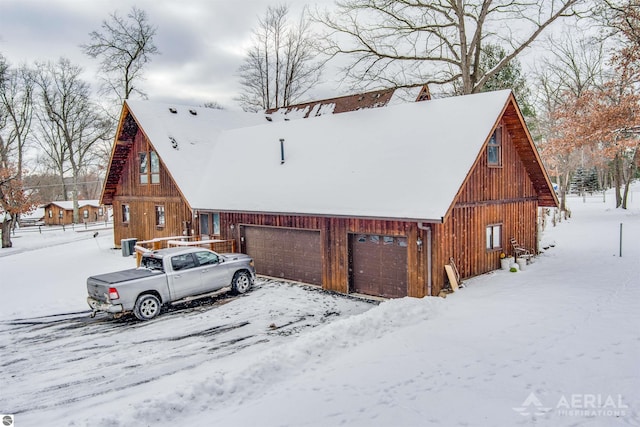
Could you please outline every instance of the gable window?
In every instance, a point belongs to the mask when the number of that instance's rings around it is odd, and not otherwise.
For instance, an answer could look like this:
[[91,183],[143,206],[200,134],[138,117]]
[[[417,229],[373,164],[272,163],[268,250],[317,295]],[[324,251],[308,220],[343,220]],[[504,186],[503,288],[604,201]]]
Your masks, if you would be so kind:
[[502,166],[502,128],[498,127],[494,132],[491,137],[488,143],[487,148],[487,161],[489,166]]
[[502,228],[502,224],[493,224],[486,227],[486,250],[494,250],[502,248],[501,242]]
[[148,152],[143,152],[139,153],[139,168],[140,184],[160,184],[160,168],[159,157],[155,151],[150,151]]
[[156,226],[159,227],[164,227],[165,225],[165,211],[164,206],[160,205],[156,205],[155,209],[156,213]]
[[130,214],[129,205],[127,204],[123,204],[122,207],[122,222],[125,223],[129,223],[130,219]]

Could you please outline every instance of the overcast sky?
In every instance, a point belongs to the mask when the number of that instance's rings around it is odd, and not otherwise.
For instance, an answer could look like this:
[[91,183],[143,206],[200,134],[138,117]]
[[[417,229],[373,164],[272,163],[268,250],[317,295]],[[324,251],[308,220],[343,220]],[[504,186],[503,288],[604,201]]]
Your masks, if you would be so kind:
[[[240,92],[236,73],[250,40],[251,31],[257,24],[258,18],[263,16],[268,5],[281,4],[277,0],[25,0],[0,0],[0,53],[14,66],[24,63],[31,65],[36,61],[55,61],[62,56],[85,68],[85,78],[96,90],[95,73],[97,61],[86,57],[78,45],[89,42],[89,32],[100,29],[102,22],[114,11],[125,17],[134,5],[147,12],[150,23],[158,28],[154,42],[162,54],[154,56],[145,73],[144,90],[152,101],[200,104],[210,101],[216,101],[230,108],[239,108],[233,99]],[[325,98],[343,94],[331,75],[327,74],[325,81],[311,96],[315,98]],[[288,2],[291,6],[290,19],[298,19],[302,6],[306,3],[332,8],[333,0],[311,0],[307,2],[298,0]]]

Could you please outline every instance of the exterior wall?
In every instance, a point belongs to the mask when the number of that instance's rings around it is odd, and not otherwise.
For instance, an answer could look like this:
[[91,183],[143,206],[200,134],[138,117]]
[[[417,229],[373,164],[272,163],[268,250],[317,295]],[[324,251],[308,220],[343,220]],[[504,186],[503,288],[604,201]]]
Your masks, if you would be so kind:
[[[117,191],[113,199],[114,235],[114,245],[119,248],[122,239],[133,238],[140,240],[149,240],[153,238],[174,236],[183,234],[185,222],[192,222],[192,212],[182,197],[177,187],[160,159],[160,184],[139,184],[139,152],[149,151],[149,145],[142,132],[138,131],[119,182]],[[165,225],[161,227],[156,226],[156,208],[159,204],[165,207]],[[128,223],[123,222],[123,204],[129,204],[130,219]]]
[[239,235],[240,225],[254,225],[284,227],[314,230],[321,230],[321,251],[323,255],[322,266],[322,288],[329,290],[344,293],[349,293],[349,233],[368,234],[377,234],[391,236],[405,236],[408,240],[408,296],[421,297],[426,295],[426,251],[424,247],[419,248],[417,244],[418,237],[426,241],[422,230],[418,230],[417,223],[398,221],[366,220],[360,219],[258,214],[248,213],[220,213],[221,239],[235,239],[238,248],[243,251]]
[[[453,257],[462,277],[471,277],[497,269],[500,263],[499,259],[500,253],[511,254],[510,238],[514,237],[524,246],[537,249],[537,225],[538,203],[537,194],[524,166],[517,153],[509,131],[505,127],[503,131],[502,150],[502,167],[490,167],[487,163],[487,153],[483,153],[462,189],[451,213],[444,224],[434,224],[433,294],[437,294],[447,281],[443,266]],[[486,227],[493,224],[502,224],[501,244],[499,249],[486,250]]]

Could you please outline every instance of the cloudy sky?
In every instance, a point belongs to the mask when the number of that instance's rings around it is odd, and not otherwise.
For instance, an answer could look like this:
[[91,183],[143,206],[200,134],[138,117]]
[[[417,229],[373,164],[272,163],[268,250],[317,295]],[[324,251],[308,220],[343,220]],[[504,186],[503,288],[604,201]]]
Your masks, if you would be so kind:
[[[151,100],[195,104],[216,101],[230,108],[239,108],[233,99],[240,92],[236,71],[242,60],[244,52],[250,41],[251,31],[268,6],[279,4],[277,0],[20,0],[0,0],[0,52],[12,65],[31,64],[35,61],[55,61],[61,57],[69,58],[74,63],[84,67],[86,79],[96,88],[95,77],[96,61],[83,55],[79,45],[89,42],[89,32],[100,29],[102,21],[115,11],[124,17],[135,6],[147,12],[151,24],[157,26],[155,42],[160,52],[147,67],[144,89]],[[324,98],[342,94],[337,82],[326,76],[324,83],[311,96],[315,98]],[[333,0],[311,0],[307,2],[291,1],[290,18],[296,19],[305,3],[323,8],[332,6]]]

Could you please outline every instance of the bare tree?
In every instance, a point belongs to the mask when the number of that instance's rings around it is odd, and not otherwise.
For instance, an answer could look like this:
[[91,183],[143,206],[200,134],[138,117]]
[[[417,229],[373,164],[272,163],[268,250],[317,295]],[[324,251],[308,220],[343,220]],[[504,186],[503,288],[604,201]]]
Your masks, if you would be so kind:
[[284,5],[268,8],[264,18],[259,20],[258,28],[253,32],[253,43],[247,52],[246,58],[238,71],[241,80],[242,90],[238,100],[243,108],[250,111],[288,106],[298,101],[305,93],[319,82],[323,66],[321,62],[316,61],[315,38],[310,29],[310,22],[303,12],[297,25],[290,24],[287,19],[289,8]]
[[10,231],[15,227],[21,214],[26,213],[33,208],[34,197],[32,192],[25,192],[22,186],[23,170],[26,143],[31,126],[33,107],[33,83],[28,69],[24,66],[18,69],[12,69],[1,54],[0,56],[0,220],[2,232],[2,247],[12,247]]
[[142,77],[145,65],[151,61],[151,57],[159,52],[153,41],[157,28],[149,24],[146,12],[134,6],[125,19],[116,12],[110,14],[109,19],[102,22],[101,31],[93,31],[89,34],[91,41],[81,46],[85,54],[93,58],[99,58],[102,83],[100,87],[100,93],[114,95],[119,108],[123,102],[135,93],[144,98],[146,94],[141,90],[138,84]]
[[24,163],[24,157],[33,117],[33,90],[34,86],[31,71],[25,65],[19,68],[11,70],[7,73],[7,78],[4,83],[0,83],[0,104],[2,104],[7,114],[7,133],[5,139],[7,146],[14,148],[16,158],[15,162],[19,178],[22,179],[22,174]]
[[[585,160],[595,159],[599,157],[590,155],[590,147],[575,139],[571,133],[572,127],[560,122],[558,118],[561,111],[565,111],[588,91],[603,85],[605,71],[603,67],[605,60],[604,49],[602,43],[574,29],[570,35],[566,34],[561,37],[547,40],[549,55],[534,73],[535,86],[537,90],[537,117],[538,127],[543,137],[537,144],[547,167],[556,178],[562,211],[567,213],[566,200],[572,175],[578,167],[585,167]],[[596,163],[592,165],[602,169],[605,165]]]
[[[575,8],[582,0],[565,0],[543,1],[519,0],[338,0],[335,12],[315,13],[315,18],[327,28],[325,52],[333,56],[348,55],[350,63],[343,69],[345,78],[366,86],[415,87],[425,84],[448,86],[457,81],[462,94],[479,93],[486,83],[537,39],[549,25],[560,18],[576,14]],[[489,44],[503,47],[506,54],[490,69],[482,69],[481,62],[483,47]]]
[[101,109],[90,100],[88,84],[80,79],[82,69],[64,58],[55,63],[38,64],[36,83],[39,88],[39,118],[43,132],[43,141],[52,143],[52,148],[46,152],[54,162],[60,162],[60,171],[64,174],[68,169],[72,178],[72,198],[74,206],[74,222],[79,222],[78,211],[78,198],[80,179],[85,170],[96,158],[95,148],[99,142],[106,140],[112,133],[111,121],[101,114]]

